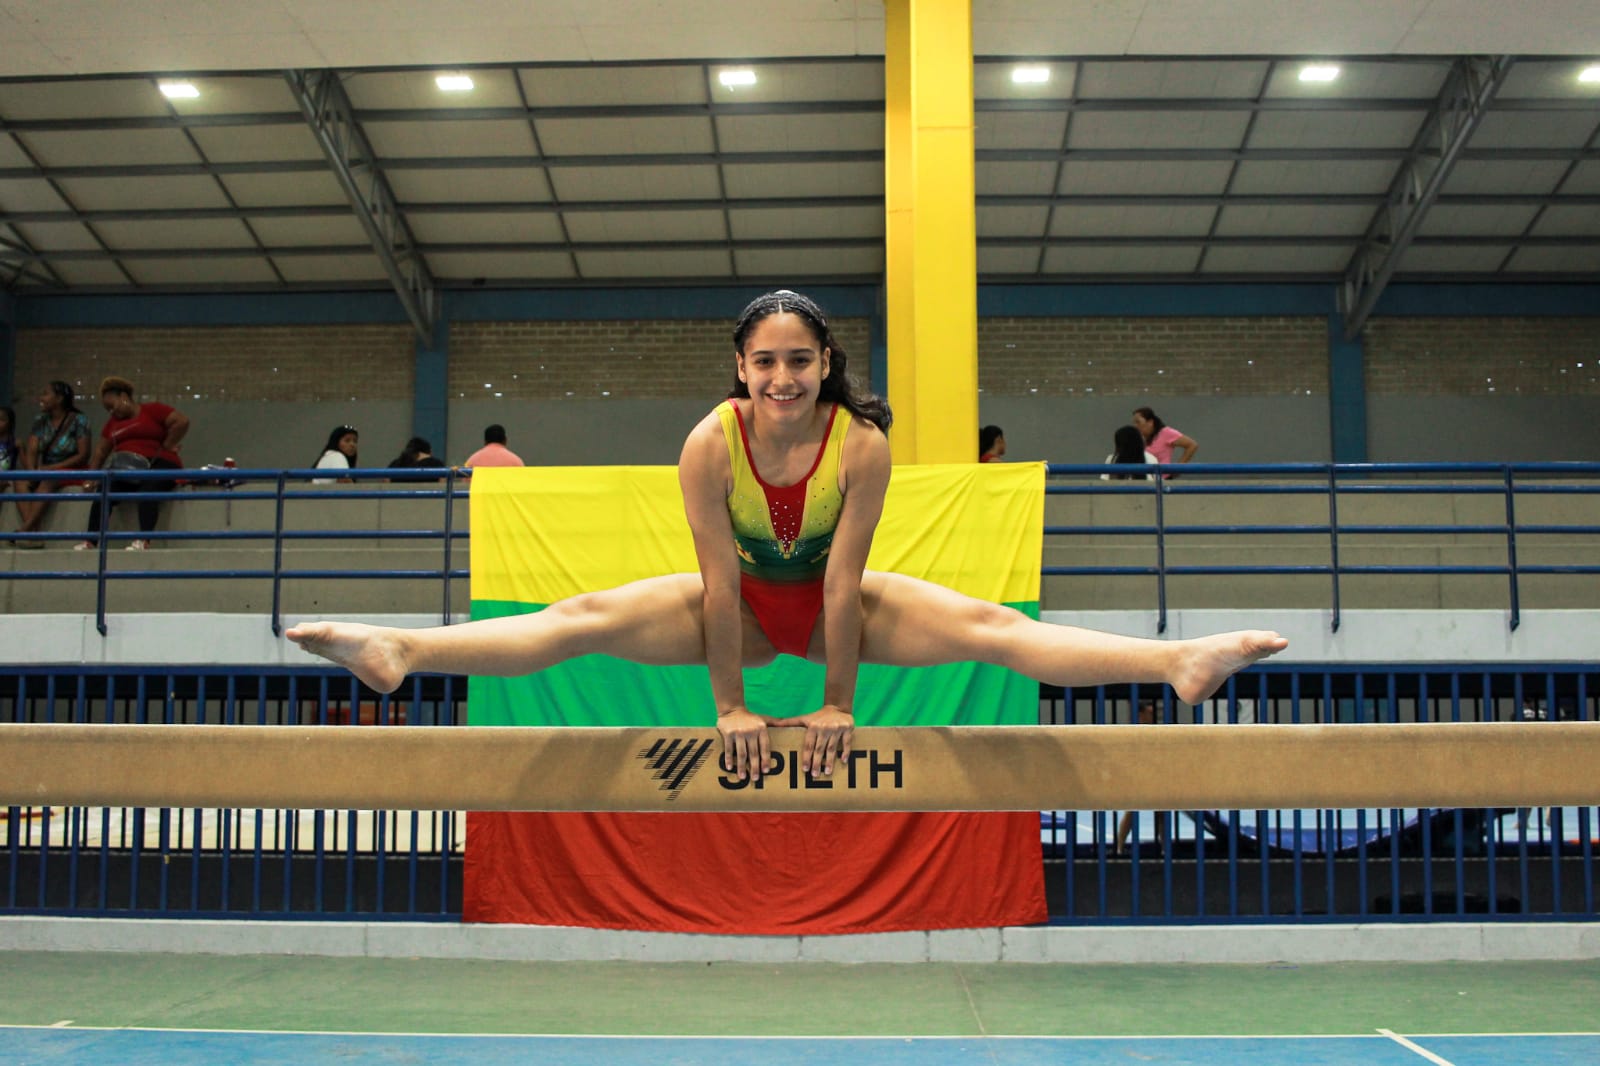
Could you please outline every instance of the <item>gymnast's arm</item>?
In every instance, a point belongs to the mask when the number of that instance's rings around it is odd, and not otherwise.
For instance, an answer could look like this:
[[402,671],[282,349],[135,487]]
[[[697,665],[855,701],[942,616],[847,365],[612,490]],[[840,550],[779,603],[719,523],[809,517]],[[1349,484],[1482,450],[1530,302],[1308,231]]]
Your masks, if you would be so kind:
[[704,588],[702,605],[705,654],[724,748],[724,766],[742,777],[759,779],[770,758],[770,744],[765,721],[746,709],[742,670],[742,625],[737,557],[726,503],[732,480],[731,462],[718,417],[714,413],[702,421],[687,438],[679,461],[679,476]]

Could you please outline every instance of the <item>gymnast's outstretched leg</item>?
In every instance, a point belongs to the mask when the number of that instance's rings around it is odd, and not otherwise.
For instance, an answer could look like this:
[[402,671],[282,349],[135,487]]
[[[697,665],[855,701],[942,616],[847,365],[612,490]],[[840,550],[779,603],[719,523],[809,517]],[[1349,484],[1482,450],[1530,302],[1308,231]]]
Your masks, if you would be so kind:
[[[929,582],[892,573],[866,571],[861,586],[863,606],[862,661],[918,667],[954,661],[976,661],[1002,665],[1040,681],[1063,686],[1082,686],[1112,683],[1168,683],[1185,703],[1196,703],[1211,695],[1233,672],[1285,648],[1288,642],[1275,632],[1252,630],[1186,640],[1149,640],[1036,621],[1011,608],[982,601]],[[826,649],[819,644],[825,626],[819,623],[807,657],[822,658]]]
[[[433,672],[495,676],[522,676],[583,654],[603,653],[649,665],[703,664],[705,660],[703,613],[704,586],[699,574],[678,574],[642,580],[608,590],[576,596],[556,603],[537,613],[422,629],[398,629],[353,623],[313,622],[293,626],[285,635],[306,650],[347,668],[363,682],[380,692],[393,692],[410,672]],[[747,608],[743,610],[742,645],[745,666],[763,665],[776,655]]]

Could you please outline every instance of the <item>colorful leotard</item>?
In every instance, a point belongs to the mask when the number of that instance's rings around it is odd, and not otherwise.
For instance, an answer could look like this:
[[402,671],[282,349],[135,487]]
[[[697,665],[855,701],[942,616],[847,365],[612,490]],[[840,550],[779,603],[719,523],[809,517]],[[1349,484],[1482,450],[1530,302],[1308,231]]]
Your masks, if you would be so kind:
[[726,401],[716,409],[729,450],[733,482],[727,503],[741,571],[741,594],[777,651],[803,657],[822,606],[822,580],[843,503],[838,474],[851,416],[834,405],[817,457],[807,475],[793,486],[775,487],[762,480],[750,459],[746,427],[735,403]]

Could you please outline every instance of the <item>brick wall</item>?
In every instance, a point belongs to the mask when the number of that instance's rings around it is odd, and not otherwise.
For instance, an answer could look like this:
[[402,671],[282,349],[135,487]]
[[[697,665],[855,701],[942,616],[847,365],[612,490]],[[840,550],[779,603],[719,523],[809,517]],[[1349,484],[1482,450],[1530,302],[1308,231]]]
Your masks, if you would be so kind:
[[133,381],[140,397],[180,405],[186,401],[294,403],[411,400],[414,380],[414,343],[407,325],[342,325],[336,326],[37,329],[23,329],[17,333],[16,388],[23,399],[31,399],[48,379],[64,379],[92,400],[102,378],[113,374]]
[[[715,397],[734,380],[729,322],[717,320],[583,322],[571,321],[458,323],[451,326],[449,386],[450,399],[545,399],[619,397],[642,398]],[[862,380],[869,378],[868,322],[864,319],[842,319],[831,322],[836,338],[850,356],[850,370]]]
[[1328,395],[1327,322],[1316,317],[1032,318],[981,318],[978,327],[980,389],[991,395],[1120,396],[1223,396]]
[[1366,390],[1372,395],[1497,396],[1600,395],[1600,318],[1500,317],[1373,318],[1366,331]]

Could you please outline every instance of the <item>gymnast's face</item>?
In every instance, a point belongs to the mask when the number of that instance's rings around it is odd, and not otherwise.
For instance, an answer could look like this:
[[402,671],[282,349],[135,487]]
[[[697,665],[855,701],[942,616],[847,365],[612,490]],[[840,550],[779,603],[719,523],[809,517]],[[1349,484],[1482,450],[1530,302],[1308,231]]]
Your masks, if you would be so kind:
[[823,347],[807,322],[795,314],[782,312],[770,316],[755,325],[747,337],[744,351],[736,354],[739,378],[747,387],[758,412],[769,418],[807,418],[814,411],[822,383],[829,371],[829,350]]

